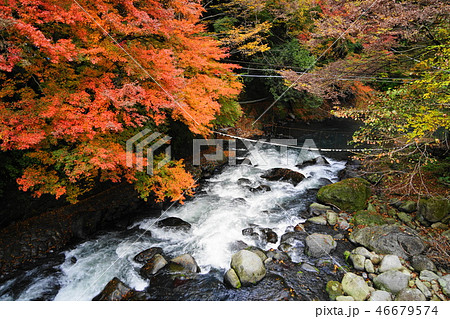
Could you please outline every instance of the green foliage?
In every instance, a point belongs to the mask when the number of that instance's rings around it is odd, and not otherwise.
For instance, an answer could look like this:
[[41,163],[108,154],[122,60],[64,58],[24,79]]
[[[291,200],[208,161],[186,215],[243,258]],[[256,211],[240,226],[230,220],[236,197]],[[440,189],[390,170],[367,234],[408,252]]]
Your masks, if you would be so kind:
[[238,102],[234,100],[222,98],[218,100],[221,105],[220,113],[216,117],[213,123],[216,127],[226,127],[233,126],[238,120],[242,115],[242,110]]

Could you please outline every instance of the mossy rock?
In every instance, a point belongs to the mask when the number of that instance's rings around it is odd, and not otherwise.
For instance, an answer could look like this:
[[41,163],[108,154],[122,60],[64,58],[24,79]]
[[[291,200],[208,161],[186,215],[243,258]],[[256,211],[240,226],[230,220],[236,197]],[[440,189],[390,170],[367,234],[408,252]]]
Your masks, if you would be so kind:
[[358,212],[354,214],[352,219],[352,223],[356,225],[373,226],[378,225],[382,225],[387,223],[383,216],[379,215],[379,214],[374,212],[370,212],[366,210],[364,210]]
[[441,197],[435,197],[437,198],[424,199],[420,199],[418,207],[418,214],[425,219],[430,222],[437,222],[447,217],[450,213],[450,202],[448,199]]
[[320,189],[317,195],[318,202],[319,201],[326,204],[332,204],[343,210],[354,211],[364,210],[367,206],[367,199],[371,196],[370,183],[361,178],[349,178],[336,183],[324,186]]
[[341,283],[337,281],[329,281],[326,286],[326,292],[328,293],[330,300],[335,301],[337,296],[340,296],[344,294]]

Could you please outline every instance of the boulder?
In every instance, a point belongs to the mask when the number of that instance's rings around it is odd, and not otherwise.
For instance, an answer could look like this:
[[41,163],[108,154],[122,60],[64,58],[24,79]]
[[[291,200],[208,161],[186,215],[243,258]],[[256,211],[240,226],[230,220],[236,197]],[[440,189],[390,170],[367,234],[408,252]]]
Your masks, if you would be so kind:
[[169,217],[155,223],[156,226],[160,228],[167,228],[176,230],[189,231],[191,227],[191,224],[177,217]]
[[372,292],[370,298],[367,300],[372,301],[392,301],[392,296],[389,292],[381,290],[376,290]]
[[265,262],[268,258],[264,251],[257,247],[251,246],[244,249],[247,250],[251,252],[256,254],[257,255],[261,258],[262,262]]
[[436,267],[432,261],[427,257],[422,255],[412,256],[411,265],[415,271],[419,272],[423,270],[437,271]]
[[182,266],[183,270],[192,273],[196,273],[200,272],[200,269],[195,260],[191,255],[187,254],[183,254],[170,260],[172,264],[173,263]]
[[141,252],[134,257],[134,261],[138,262],[139,263],[145,263],[151,259],[157,254],[160,254],[160,256],[163,252],[162,248],[158,247],[152,247],[150,248],[145,250]]
[[422,217],[426,220],[433,223],[442,220],[450,214],[450,202],[448,199],[441,197],[435,197],[437,198],[423,199],[420,200],[418,206],[418,215]]
[[426,301],[425,297],[419,289],[411,288],[405,288],[398,293],[395,299],[395,301]]
[[260,257],[256,254],[250,251],[246,250],[242,250],[232,256],[231,264],[231,268],[235,271],[240,281],[243,286],[253,284],[255,284],[264,278],[266,274],[266,270],[262,261]]
[[407,259],[412,256],[418,255],[424,251],[425,245],[422,240],[415,231],[408,227],[395,225],[382,225],[378,226],[368,227],[354,231],[350,236],[350,240],[366,247],[380,254],[392,254]]
[[322,187],[317,194],[318,201],[327,204],[332,204],[338,207],[342,210],[353,211],[364,210],[367,206],[366,202],[371,195],[370,183],[361,178],[352,178],[328,185]]
[[342,288],[348,295],[353,297],[357,301],[363,301],[367,299],[370,295],[370,291],[369,287],[365,281],[363,277],[357,275],[352,273],[346,273],[343,278],[342,283]]
[[441,287],[444,294],[448,297],[450,297],[450,274],[445,276],[444,276],[438,279],[438,281]]
[[399,270],[403,268],[403,267],[397,255],[386,255],[382,260],[379,268],[379,272],[381,273],[392,270]]
[[315,233],[306,237],[307,252],[310,256],[315,257],[320,257],[324,256],[329,255],[330,252],[336,248],[337,244],[333,237],[329,235]]
[[399,292],[403,289],[408,287],[409,281],[410,276],[396,270],[391,270],[393,271],[388,271],[381,274],[373,279],[375,286],[379,289],[387,291],[393,294],[397,294]]
[[168,264],[168,263],[163,256],[159,254],[156,254],[141,268],[140,273],[144,278],[150,278],[154,275],[160,270]]
[[145,293],[138,292],[131,288],[121,281],[116,277],[111,280],[99,294],[91,300],[98,301],[114,301],[143,300],[147,300]]
[[264,173],[261,177],[270,181],[283,181],[288,182],[294,185],[295,186],[301,182],[305,177],[304,175],[298,172],[289,169],[283,168],[274,168]]
[[233,288],[238,289],[241,287],[241,283],[236,273],[233,269],[229,269],[226,273],[224,277],[224,281],[225,283]]
[[337,281],[329,281],[326,286],[326,292],[328,293],[330,300],[334,301],[335,300],[337,299],[335,298],[344,294],[341,283]]

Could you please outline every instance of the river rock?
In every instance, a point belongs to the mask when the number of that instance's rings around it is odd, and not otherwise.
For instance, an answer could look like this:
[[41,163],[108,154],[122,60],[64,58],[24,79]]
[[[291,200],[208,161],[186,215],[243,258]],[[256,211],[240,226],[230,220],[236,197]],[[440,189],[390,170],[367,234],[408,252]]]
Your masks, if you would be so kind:
[[366,258],[371,258],[372,254],[372,253],[368,251],[365,247],[361,247],[361,246],[352,250],[352,254],[355,254],[363,256]]
[[163,251],[161,247],[152,247],[150,248],[145,250],[141,252],[134,257],[134,261],[138,262],[139,263],[145,263],[151,259],[157,254],[161,254],[160,255],[164,252]]
[[237,184],[240,186],[251,186],[253,184],[251,180],[247,178],[240,178],[237,180]]
[[338,218],[338,214],[331,210],[327,210],[329,211],[326,211],[326,215],[327,219],[329,225],[334,226],[337,222]]
[[394,294],[396,294],[403,289],[408,287],[409,281],[409,276],[401,272],[396,270],[395,270],[385,272],[374,278],[373,282],[378,289],[384,290]]
[[368,227],[354,231],[350,236],[350,240],[366,247],[380,254],[392,254],[407,259],[411,256],[418,255],[424,251],[425,247],[424,243],[414,230],[406,226],[390,225],[382,225],[378,226]]
[[365,262],[366,258],[364,256],[355,254],[351,254],[350,256],[350,260],[351,260],[353,265],[356,270],[361,270],[362,272],[365,268]]
[[438,279],[438,281],[441,287],[444,294],[448,297],[450,297],[450,274],[445,276],[444,276]]
[[414,270],[418,272],[422,271],[423,270],[437,271],[436,267],[432,261],[427,257],[422,255],[412,256],[411,264]]
[[145,265],[141,268],[140,273],[144,278],[150,278],[154,275],[160,270],[168,264],[168,263],[163,256],[159,254],[155,254],[151,259],[147,261]]
[[336,301],[355,301],[355,299],[351,296],[337,296],[336,299]]
[[415,283],[416,287],[421,291],[426,298],[430,298],[432,297],[432,293],[431,292],[425,284],[418,278],[416,278]]
[[317,194],[318,201],[327,204],[332,204],[343,210],[352,211],[356,211],[365,209],[367,205],[366,203],[371,194],[370,183],[363,179],[359,178],[352,178],[328,185],[322,187]]
[[200,272],[200,268],[195,260],[191,255],[187,254],[183,254],[170,260],[172,264],[173,263],[182,266],[183,270],[192,273],[196,273]]
[[370,296],[370,292],[369,287],[365,281],[363,277],[356,275],[352,273],[346,273],[343,278],[342,283],[342,288],[348,295],[353,297],[357,301],[364,301]]
[[251,187],[247,188],[253,193],[262,193],[271,191],[271,187],[263,184],[256,187]]
[[266,270],[262,261],[260,257],[256,254],[250,251],[242,250],[232,256],[231,264],[231,268],[235,271],[242,285],[246,285],[255,284],[264,278],[266,274]]
[[342,284],[340,282],[336,281],[328,281],[326,287],[326,292],[328,293],[330,300],[334,301],[335,300],[337,299],[335,298],[344,294],[344,292],[342,288]]
[[370,259],[366,259],[364,263],[364,270],[365,268],[366,272],[371,273],[375,273],[374,265],[373,264],[371,260]]
[[314,215],[320,215],[324,213],[326,213],[326,211],[331,210],[331,207],[326,205],[324,205],[317,203],[312,203],[309,207],[309,212]]
[[302,163],[296,164],[296,167],[300,168],[304,168],[311,165],[329,165],[329,163],[328,161],[325,157],[321,156],[320,156],[313,159],[304,161]]
[[226,273],[224,277],[224,282],[230,286],[236,289],[238,289],[241,287],[241,283],[236,273],[233,269],[229,269]]
[[418,215],[419,215],[428,221],[433,223],[442,220],[450,214],[450,202],[447,198],[439,197],[434,198],[426,199],[420,199],[418,207]]
[[337,244],[334,240],[332,236],[321,234],[315,233],[306,237],[307,252],[310,256],[315,257],[320,257],[324,256],[329,255],[330,252],[336,248]]
[[439,279],[439,276],[433,272],[428,270],[424,270],[420,272],[419,278],[422,280],[431,282],[431,281]]
[[261,177],[270,181],[283,181],[288,182],[294,185],[295,186],[301,182],[305,177],[304,175],[298,172],[289,169],[283,168],[276,168],[272,169],[269,169],[271,170],[265,172]]
[[392,296],[389,292],[381,290],[376,290],[372,292],[370,298],[367,300],[372,301],[392,301]]
[[325,216],[321,215],[322,216],[317,216],[309,218],[307,221],[313,224],[320,225],[327,225],[327,221]]
[[387,255],[382,259],[381,263],[379,267],[379,272],[381,273],[392,270],[399,270],[403,268],[403,267],[398,256],[394,255]]
[[266,242],[271,243],[277,243],[278,239],[278,236],[272,229],[268,228],[262,228],[261,231]]
[[121,281],[116,277],[114,277],[97,296],[96,296],[91,300],[98,301],[115,301],[142,300],[146,300],[146,293],[138,292],[131,288]]
[[426,301],[425,297],[419,289],[411,288],[405,288],[398,293],[395,299],[395,301]]
[[176,230],[189,231],[191,227],[191,224],[177,217],[169,217],[155,223],[156,226],[160,228],[167,228]]

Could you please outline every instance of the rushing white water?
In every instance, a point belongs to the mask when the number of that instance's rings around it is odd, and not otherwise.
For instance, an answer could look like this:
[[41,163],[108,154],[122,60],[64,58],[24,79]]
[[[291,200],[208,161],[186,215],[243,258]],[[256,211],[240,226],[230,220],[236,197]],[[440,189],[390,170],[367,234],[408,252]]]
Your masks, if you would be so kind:
[[[305,152],[290,151],[282,153],[274,148],[254,149],[251,155],[253,165],[228,166],[221,173],[211,178],[204,186],[202,192],[182,206],[170,209],[160,217],[147,219],[132,225],[126,234],[115,232],[106,234],[94,240],[87,241],[66,252],[66,259],[54,275],[44,275],[36,274],[36,269],[30,272],[31,282],[15,299],[26,300],[39,298],[56,280],[60,288],[54,300],[91,300],[115,276],[119,278],[135,289],[142,291],[149,283],[139,276],[139,269],[142,265],[135,263],[132,258],[142,250],[155,246],[162,247],[166,255],[175,256],[188,252],[195,258],[204,274],[213,268],[225,271],[229,266],[232,252],[230,245],[240,240],[248,244],[261,246],[261,242],[255,242],[241,233],[243,229],[253,225],[270,228],[280,237],[288,226],[293,226],[302,221],[298,213],[306,208],[305,195],[308,189],[316,188],[320,183],[319,178],[325,178],[335,182],[337,172],[344,168],[344,163],[326,158],[331,165],[314,165],[299,169],[295,164],[319,155]],[[302,172],[307,178],[295,187],[288,182],[270,182],[260,177],[264,171],[277,167],[282,167]],[[173,216],[178,217],[192,224],[191,232],[171,231],[154,226],[155,221]],[[251,192],[237,183],[239,178],[248,178],[255,187],[262,184],[270,185],[271,191],[256,193]],[[1,294],[10,286],[17,284],[14,279],[0,287],[0,299],[13,299],[9,294]],[[265,244],[264,249],[276,248],[279,243],[274,244]],[[75,256],[76,262],[72,261]]]

